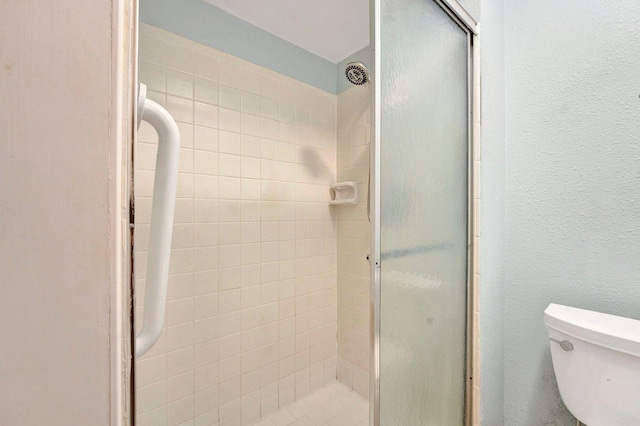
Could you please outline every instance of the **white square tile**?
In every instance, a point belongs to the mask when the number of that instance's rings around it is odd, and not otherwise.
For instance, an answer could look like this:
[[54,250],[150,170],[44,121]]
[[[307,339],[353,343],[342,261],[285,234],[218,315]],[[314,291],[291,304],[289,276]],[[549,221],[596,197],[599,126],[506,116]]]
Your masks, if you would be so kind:
[[180,144],[181,148],[193,148],[194,144],[194,126],[190,123],[177,123],[179,131],[180,137]]
[[219,273],[219,283],[218,287],[220,292],[237,289],[241,288],[241,267],[234,266],[236,267],[224,267],[220,268]]
[[281,426],[285,426],[290,424],[294,422],[297,418],[287,409],[283,409],[278,412],[270,417],[270,420],[276,424],[274,425]]
[[278,160],[279,158],[279,141],[273,140],[263,138],[260,140],[261,146],[261,155],[263,159]]
[[219,426],[218,419],[218,409],[216,408],[199,415],[195,417],[194,422],[194,426]]
[[[279,260],[279,244],[276,242],[262,242],[261,245],[261,255],[260,257],[262,262],[268,263],[275,262]],[[258,229],[258,236],[259,234],[259,227]]]
[[218,340],[210,340],[202,343],[195,344],[194,349],[194,366],[197,368],[206,366],[212,364],[218,360]]
[[[266,397],[261,400],[261,413],[263,417],[271,414],[277,411],[278,407],[278,395],[272,395],[267,397]],[[276,423],[271,422],[274,424]]]
[[194,202],[194,216],[193,220],[196,222],[218,222],[218,200],[202,199],[195,199]]
[[197,392],[205,389],[209,387],[218,385],[218,372],[219,370],[217,361],[209,364],[207,364],[201,367],[197,367],[194,371],[194,390]]
[[147,89],[153,91],[165,92],[166,88],[165,84],[167,71],[165,68],[158,65],[142,61],[140,61],[138,70],[139,74],[139,81],[147,85]]
[[239,200],[241,197],[241,182],[240,178],[232,177],[219,177],[219,195],[220,199],[234,199]]
[[218,177],[214,176],[204,175],[196,175],[193,177],[194,187],[194,195],[196,198],[207,199],[214,199],[218,197],[218,184],[219,182]]
[[241,132],[243,135],[260,136],[261,134],[260,125],[261,127],[260,117],[242,112],[241,117]]
[[188,322],[181,324],[167,327],[167,351],[174,351],[192,346],[194,342],[194,331],[192,322]]
[[275,120],[279,120],[279,108],[278,101],[265,97],[261,97],[261,113],[262,117],[263,117]]
[[172,402],[168,404],[168,419],[170,424],[180,424],[194,417],[194,399],[193,394],[189,396]]
[[260,177],[263,179],[270,180],[274,181],[279,179],[279,166],[278,161],[262,159],[261,162],[261,172]]
[[224,85],[219,85],[219,102],[220,106],[238,111],[240,110],[241,102],[241,95],[240,91],[236,88],[231,87]]
[[197,78],[194,80],[195,94],[195,100],[214,105],[218,105],[218,85],[215,83],[205,79]]
[[168,402],[174,401],[180,399],[193,395],[194,391],[194,371],[189,371],[172,377],[167,380],[167,398]]
[[194,84],[192,75],[172,70],[167,70],[166,75],[166,89],[168,94],[174,95],[189,99],[193,99],[193,88]]
[[[279,305],[276,301],[275,303],[263,304],[261,310],[261,325],[268,325],[277,322],[279,318]],[[264,292],[264,285],[263,290]]]
[[280,187],[279,182],[275,181],[261,180],[261,199],[267,201],[277,201],[279,198],[279,189]]
[[240,225],[241,233],[241,243],[258,243],[260,240],[260,222],[244,222]]
[[261,187],[259,179],[254,179],[242,178],[242,200],[260,200],[260,189]]
[[256,264],[257,265],[243,265],[241,269],[241,287],[248,287],[258,285],[260,284],[260,279],[261,269],[260,265]]
[[167,386],[166,381],[163,380],[150,385],[138,388],[136,401],[139,413],[147,412],[159,407],[163,406],[167,403],[166,392]]
[[194,102],[190,99],[181,98],[176,96],[167,95],[167,99],[166,104],[167,109],[176,121],[187,123],[194,123]]
[[261,260],[260,251],[260,243],[250,243],[248,244],[242,244],[241,249],[241,257],[242,265],[246,265],[259,264]]
[[206,341],[218,338],[218,316],[211,317],[194,321],[194,343],[202,343]]
[[278,241],[278,237],[279,227],[278,222],[262,222],[262,241]]
[[261,266],[260,280],[262,284],[277,282],[279,278],[279,262],[269,262],[267,263],[262,263]]
[[189,371],[193,370],[194,348],[192,346],[176,351],[167,353],[167,375],[170,377],[178,374],[185,373]]
[[241,166],[241,173],[242,177],[247,178],[252,178],[259,179],[261,176],[261,164],[260,159],[256,158],[246,157],[242,157]]
[[[241,380],[239,376],[227,381],[220,383],[219,388],[219,401],[221,405],[226,404],[234,400],[238,400],[237,408],[232,409],[232,412],[239,411],[240,409],[239,399],[241,395]],[[221,413],[222,418],[223,413]]]
[[218,227],[219,225],[215,223],[201,223],[194,225],[194,235],[195,233],[194,244],[196,246],[214,246],[218,244],[219,240]]
[[249,330],[242,332],[242,351],[244,352],[253,350],[259,347],[261,342],[261,330],[258,328]]
[[224,359],[219,362],[219,378],[220,382],[226,382],[241,375],[241,359],[240,354],[232,357]]
[[242,353],[242,360],[241,364],[242,368],[242,374],[252,371],[257,371],[261,366],[261,353],[259,348],[253,350],[247,351]]
[[194,147],[197,149],[211,151],[218,151],[218,131],[217,129],[201,126],[194,126]]
[[222,154],[222,152],[219,156],[219,173],[221,176],[225,176],[240,177],[241,173],[241,157],[236,155]]
[[243,287],[241,290],[241,305],[242,309],[246,309],[253,308],[260,306],[260,286],[255,286]]
[[[219,315],[219,336],[223,337],[227,336],[241,332],[241,311],[234,311],[232,312]],[[221,369],[223,365],[221,362]],[[222,378],[221,380],[227,380]]]
[[239,133],[241,130],[241,121],[240,112],[235,110],[221,107],[219,110],[219,129]]
[[207,104],[200,102],[195,102],[194,107],[194,116],[192,120],[196,125],[214,128],[218,128],[218,107]]
[[242,92],[242,112],[255,115],[260,115],[261,107],[261,99],[259,95],[253,93],[247,92]]
[[194,171],[199,174],[216,175],[218,174],[218,153],[208,151],[194,150]]
[[257,157],[261,157],[261,141],[259,137],[255,136],[247,135],[243,134],[241,137],[241,154],[244,156]]
[[241,202],[238,200],[225,200],[219,200],[219,222],[238,222],[239,220],[241,209]]
[[241,150],[241,135],[237,133],[223,130],[220,130],[219,135],[219,152],[225,153],[239,155]]
[[254,425],[260,418],[260,402],[259,402],[248,405],[242,407],[242,425],[245,426]]
[[257,369],[246,373],[242,374],[241,380],[242,394],[244,395],[257,390],[260,389],[260,383],[261,385],[260,376],[260,370]]
[[219,356],[219,359],[225,359],[229,357],[237,355],[241,353],[241,334],[233,335],[221,338],[219,342],[219,348],[218,352]]
[[235,311],[241,309],[240,290],[230,290],[230,291],[219,292],[219,313],[225,313]]
[[279,220],[280,214],[280,203],[276,201],[268,201],[266,200],[261,202],[261,216],[263,221],[275,221]]

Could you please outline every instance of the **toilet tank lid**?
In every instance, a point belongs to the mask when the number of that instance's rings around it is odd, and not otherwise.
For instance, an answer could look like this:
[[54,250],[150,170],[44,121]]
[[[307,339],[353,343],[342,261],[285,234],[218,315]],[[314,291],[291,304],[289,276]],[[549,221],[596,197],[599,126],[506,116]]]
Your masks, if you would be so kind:
[[603,347],[636,356],[640,356],[640,321],[628,318],[556,304],[550,304],[545,311],[545,324],[550,328]]

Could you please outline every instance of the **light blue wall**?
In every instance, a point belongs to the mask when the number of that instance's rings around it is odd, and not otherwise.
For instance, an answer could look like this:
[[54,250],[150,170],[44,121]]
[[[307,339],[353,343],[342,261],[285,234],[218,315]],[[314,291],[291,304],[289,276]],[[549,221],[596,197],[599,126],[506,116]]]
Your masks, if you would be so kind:
[[574,425],[575,421],[564,407],[558,394],[543,317],[545,306],[553,302],[640,319],[640,113],[640,3],[636,0],[591,0],[587,8],[583,0],[522,0],[505,2],[506,145],[505,192],[505,398],[504,425]]
[[233,55],[303,82],[331,93],[337,93],[337,69],[335,64],[314,54],[233,16],[200,0],[140,0],[140,17],[141,21]]
[[504,424],[504,284],[505,192],[505,115],[504,12],[504,0],[484,0],[482,4],[481,33],[480,37],[482,96],[481,156],[482,164],[481,168],[480,279],[480,355],[481,419],[483,425],[500,426]]

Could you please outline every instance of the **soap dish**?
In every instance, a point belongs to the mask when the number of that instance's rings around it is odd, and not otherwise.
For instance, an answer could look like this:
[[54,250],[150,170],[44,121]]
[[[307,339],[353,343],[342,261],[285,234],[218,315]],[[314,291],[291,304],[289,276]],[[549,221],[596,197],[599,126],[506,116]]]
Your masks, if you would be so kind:
[[354,205],[358,204],[358,182],[342,182],[331,185],[330,190],[331,205],[342,205],[347,204]]

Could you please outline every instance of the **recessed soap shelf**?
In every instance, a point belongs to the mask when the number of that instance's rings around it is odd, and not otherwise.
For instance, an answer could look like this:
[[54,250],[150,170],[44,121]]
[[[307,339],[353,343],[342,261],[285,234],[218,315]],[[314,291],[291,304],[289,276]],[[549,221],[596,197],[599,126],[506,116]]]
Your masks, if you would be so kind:
[[331,199],[330,204],[335,205],[343,205],[347,204],[354,205],[358,204],[358,182],[339,182],[331,185],[330,190],[330,197]]

